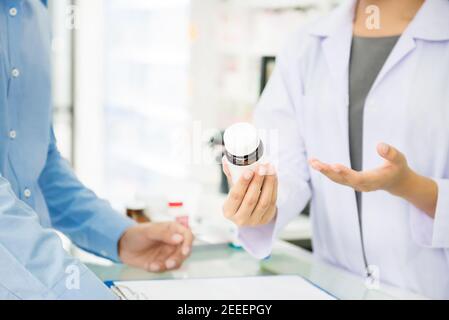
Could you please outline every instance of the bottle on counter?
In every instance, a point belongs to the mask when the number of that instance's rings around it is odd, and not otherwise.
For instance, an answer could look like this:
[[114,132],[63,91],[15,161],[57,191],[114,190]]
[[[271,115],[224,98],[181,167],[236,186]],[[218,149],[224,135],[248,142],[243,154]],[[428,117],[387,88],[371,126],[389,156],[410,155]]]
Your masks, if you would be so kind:
[[186,210],[185,209],[183,202],[177,201],[179,202],[168,202],[168,210],[167,212],[170,216],[175,218],[175,221],[185,226],[185,227],[189,227],[189,216]]
[[146,204],[142,201],[138,201],[136,200],[131,202],[126,205],[126,215],[137,222],[140,223],[150,222],[150,220],[148,217]]

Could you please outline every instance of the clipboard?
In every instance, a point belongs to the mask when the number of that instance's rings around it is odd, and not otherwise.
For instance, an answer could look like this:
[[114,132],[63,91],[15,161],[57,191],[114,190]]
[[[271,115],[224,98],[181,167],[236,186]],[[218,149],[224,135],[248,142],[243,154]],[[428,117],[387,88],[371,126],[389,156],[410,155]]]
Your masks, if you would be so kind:
[[105,283],[119,299],[124,300],[336,300],[336,297],[309,281],[297,275],[268,275],[264,276],[233,277],[225,278],[200,278],[153,280],[135,281],[106,281]]

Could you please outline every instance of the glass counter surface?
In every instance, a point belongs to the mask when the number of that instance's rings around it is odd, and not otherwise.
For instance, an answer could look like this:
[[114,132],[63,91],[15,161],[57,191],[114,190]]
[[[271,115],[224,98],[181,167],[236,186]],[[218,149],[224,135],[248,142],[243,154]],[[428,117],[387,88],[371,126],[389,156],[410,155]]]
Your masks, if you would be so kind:
[[234,248],[228,245],[194,245],[191,256],[178,270],[161,273],[152,273],[139,269],[120,264],[112,264],[106,265],[89,263],[85,264],[103,281],[114,280],[138,280],[225,277],[257,276],[283,274],[298,275],[308,280],[339,299],[422,299],[422,296],[381,283],[378,287],[370,289],[365,283],[365,279],[361,277],[316,259],[308,251],[279,240],[274,246],[272,255],[267,259],[261,261],[252,257],[242,249]]

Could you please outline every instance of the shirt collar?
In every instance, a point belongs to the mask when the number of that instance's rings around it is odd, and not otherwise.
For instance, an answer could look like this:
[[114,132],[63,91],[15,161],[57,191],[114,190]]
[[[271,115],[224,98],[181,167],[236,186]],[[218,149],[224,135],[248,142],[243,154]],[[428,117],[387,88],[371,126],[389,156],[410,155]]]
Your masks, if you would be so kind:
[[[432,41],[440,41],[449,40],[449,0],[426,0],[408,27],[406,32],[414,38]],[[309,33],[319,37],[329,37],[339,33],[339,32],[348,30],[349,27],[352,26],[357,0],[347,0],[325,18],[320,19],[310,26]]]

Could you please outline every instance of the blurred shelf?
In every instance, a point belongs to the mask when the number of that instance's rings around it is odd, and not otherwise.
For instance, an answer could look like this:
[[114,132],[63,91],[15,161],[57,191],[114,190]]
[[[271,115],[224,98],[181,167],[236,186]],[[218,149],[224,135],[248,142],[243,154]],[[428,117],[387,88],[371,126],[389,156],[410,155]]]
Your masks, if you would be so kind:
[[307,8],[318,8],[327,7],[331,1],[327,0],[223,0],[233,6],[238,7],[242,7],[252,9],[284,9]]
[[189,62],[190,54],[180,54],[179,51],[174,54],[174,50],[160,51],[158,52],[154,51],[150,54],[143,53],[138,50],[131,48],[125,48],[125,49],[111,53],[110,58],[113,62],[120,63],[135,64],[148,65],[152,65],[177,66],[182,67],[186,66]]
[[[122,99],[123,101],[118,100],[120,99],[113,99],[116,105],[118,104],[119,106],[106,106],[105,109],[113,115],[123,113],[125,117],[131,118],[136,116],[139,117],[143,117],[150,121],[156,121],[169,122],[177,125],[185,123],[189,120],[190,116],[185,108],[173,107],[168,105],[152,104],[146,104],[152,107],[143,108],[129,107],[133,105],[129,100],[125,101],[127,99]],[[125,102],[121,105],[120,102]]]
[[111,154],[115,161],[120,161],[128,164],[134,166],[141,168],[150,173],[155,172],[163,176],[182,179],[187,177],[189,173],[187,168],[163,159],[150,157],[144,152],[136,152],[131,156],[128,154],[113,151]]
[[136,0],[132,1],[126,0],[115,0],[114,7],[126,10],[154,10],[169,9],[184,8],[182,7],[188,8],[189,4],[190,4],[190,0],[149,0],[151,1],[145,0]]

